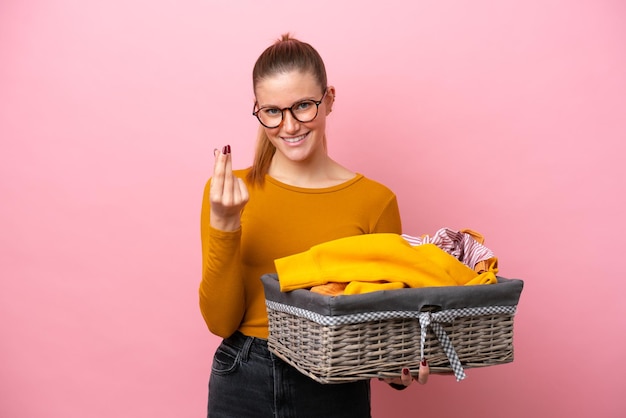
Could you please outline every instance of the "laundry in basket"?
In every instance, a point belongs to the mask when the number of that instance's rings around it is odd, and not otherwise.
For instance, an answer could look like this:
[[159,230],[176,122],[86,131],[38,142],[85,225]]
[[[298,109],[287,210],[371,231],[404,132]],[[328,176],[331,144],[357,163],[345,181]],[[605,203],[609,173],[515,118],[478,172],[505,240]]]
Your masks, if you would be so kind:
[[261,279],[264,285],[269,322],[268,345],[271,351],[304,374],[321,383],[339,383],[381,377],[398,377],[403,366],[417,370],[422,357],[427,359],[431,373],[453,373],[459,381],[465,378],[465,369],[498,365],[513,362],[513,322],[524,281],[497,277],[497,283],[486,285],[409,288],[354,295],[326,296],[303,289],[281,292],[277,274],[266,274]]

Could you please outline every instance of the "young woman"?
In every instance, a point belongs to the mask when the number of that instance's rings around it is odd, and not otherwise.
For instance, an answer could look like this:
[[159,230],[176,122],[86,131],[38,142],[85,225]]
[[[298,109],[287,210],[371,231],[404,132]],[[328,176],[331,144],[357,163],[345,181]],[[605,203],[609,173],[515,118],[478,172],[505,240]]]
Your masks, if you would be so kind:
[[[253,113],[260,123],[258,143],[253,166],[244,170],[232,170],[232,151],[229,144],[216,151],[213,176],[205,188],[201,220],[203,275],[199,291],[201,312],[211,332],[224,338],[214,357],[209,385],[208,416],[212,418],[273,417],[370,417],[370,381],[327,385],[320,384],[302,374],[270,353],[267,348],[268,324],[263,287],[260,278],[264,273],[276,272],[273,260],[307,250],[317,244],[344,237],[372,233],[401,233],[401,222],[396,197],[389,189],[337,163],[327,154],[326,119],[331,112],[336,95],[335,88],[328,85],[324,63],[314,47],[283,34],[281,39],[264,51],[258,59],[253,69],[253,86],[255,98]],[[405,388],[413,378],[408,369],[403,369],[402,377],[388,383]]]

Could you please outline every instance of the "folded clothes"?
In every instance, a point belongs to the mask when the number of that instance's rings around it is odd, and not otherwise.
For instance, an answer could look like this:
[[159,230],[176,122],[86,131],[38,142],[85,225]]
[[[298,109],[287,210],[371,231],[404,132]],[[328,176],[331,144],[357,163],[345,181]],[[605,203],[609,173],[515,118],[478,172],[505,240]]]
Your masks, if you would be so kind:
[[407,287],[446,286],[485,284],[496,283],[496,265],[492,264],[489,270],[479,273],[464,264],[452,255],[433,244],[412,245],[399,234],[386,233],[360,235],[338,239],[317,245],[304,252],[274,260],[282,292],[305,288],[312,288],[329,283],[346,283],[343,294],[352,294]]

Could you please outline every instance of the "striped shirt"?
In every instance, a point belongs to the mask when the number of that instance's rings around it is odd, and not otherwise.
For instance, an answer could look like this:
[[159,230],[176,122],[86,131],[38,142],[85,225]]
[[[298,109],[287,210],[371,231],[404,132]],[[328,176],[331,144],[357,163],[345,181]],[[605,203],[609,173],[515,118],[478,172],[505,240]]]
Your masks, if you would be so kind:
[[477,238],[482,241],[482,236],[474,231],[466,230],[458,231],[447,228],[440,228],[432,237],[428,235],[423,235],[419,237],[403,234],[402,237],[413,246],[430,243],[435,245],[456,258],[464,264],[473,269],[481,262],[495,257],[494,253],[475,238]]

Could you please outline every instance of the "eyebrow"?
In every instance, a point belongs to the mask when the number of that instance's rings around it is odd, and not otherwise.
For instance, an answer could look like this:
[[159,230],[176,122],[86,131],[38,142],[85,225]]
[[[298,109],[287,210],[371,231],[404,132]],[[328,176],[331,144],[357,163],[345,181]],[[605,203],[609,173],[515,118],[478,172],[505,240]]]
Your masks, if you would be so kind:
[[[302,98],[293,102],[291,105],[292,106],[288,106],[285,108],[289,108],[298,103],[305,101],[316,101],[316,98],[312,97],[308,97],[306,98]],[[260,105],[257,100],[257,104],[259,109],[267,108],[271,108],[286,109],[284,108],[279,107],[281,106],[271,104],[265,105]]]

